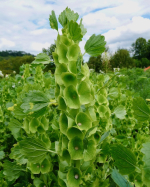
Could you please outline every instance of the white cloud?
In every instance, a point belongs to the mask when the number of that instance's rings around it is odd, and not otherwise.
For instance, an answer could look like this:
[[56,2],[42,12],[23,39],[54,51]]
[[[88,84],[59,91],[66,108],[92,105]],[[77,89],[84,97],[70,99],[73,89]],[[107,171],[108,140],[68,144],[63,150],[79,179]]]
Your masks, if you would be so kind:
[[2,49],[4,47],[14,47],[15,46],[15,42],[9,40],[5,38],[1,38],[0,41],[0,48]]
[[[146,19],[141,16],[146,15],[150,15],[150,1],[146,0],[114,0],[100,1],[94,0],[90,1],[84,0],[70,0],[72,1],[64,0],[57,0],[53,3],[49,0],[39,0],[35,2],[35,0],[7,0],[3,1],[0,1],[0,10],[1,14],[0,19],[0,50],[20,50],[31,53],[36,54],[42,51],[43,46],[46,48],[53,44],[57,36],[57,31],[50,29],[49,22],[49,15],[51,12],[51,10],[55,10],[57,17],[67,6],[76,12],[79,12],[80,18],[83,17],[83,22],[87,29],[87,33],[80,44],[81,50],[84,54],[84,46],[87,39],[93,34],[101,34],[105,35],[108,44],[110,48],[110,50],[115,51],[118,47],[129,48],[134,41],[139,37],[143,37],[150,40],[150,17]],[[85,55],[84,59],[88,60],[88,55]]]

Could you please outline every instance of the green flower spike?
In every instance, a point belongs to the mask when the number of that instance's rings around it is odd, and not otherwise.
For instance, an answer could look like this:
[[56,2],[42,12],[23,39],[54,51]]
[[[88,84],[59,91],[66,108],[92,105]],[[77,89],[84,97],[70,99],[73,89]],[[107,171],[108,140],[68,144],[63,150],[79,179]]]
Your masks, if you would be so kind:
[[69,85],[71,86],[66,87],[64,91],[64,96],[66,103],[69,108],[78,109],[80,107],[80,103],[78,94],[76,89],[73,85]]
[[68,63],[68,59],[66,55],[67,55],[68,48],[67,47],[67,46],[62,43],[58,45],[57,44],[57,49],[58,59],[59,63]]
[[48,120],[44,115],[41,119],[41,123],[42,123],[45,130],[48,130],[49,125],[49,121]]
[[82,175],[81,171],[77,168],[72,168],[68,171],[67,178],[69,187],[79,187],[81,180]]
[[68,148],[70,154],[72,159],[75,160],[79,160],[83,158],[83,143],[82,139],[79,138],[79,137],[75,137],[69,141]]
[[91,119],[87,116],[88,115],[83,112],[79,112],[76,117],[76,121],[77,127],[81,130],[86,130],[86,131],[90,128],[92,127],[92,123]]
[[90,140],[84,143],[84,149],[85,147],[83,154],[84,161],[88,161],[93,159],[96,153],[96,144],[94,140]]

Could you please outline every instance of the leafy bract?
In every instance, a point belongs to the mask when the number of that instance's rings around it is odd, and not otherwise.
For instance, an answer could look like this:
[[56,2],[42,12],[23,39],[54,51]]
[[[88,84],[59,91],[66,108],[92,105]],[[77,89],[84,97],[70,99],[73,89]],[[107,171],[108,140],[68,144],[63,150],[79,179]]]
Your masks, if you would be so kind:
[[11,162],[7,160],[6,160],[3,165],[4,167],[4,172],[3,173],[6,177],[8,181],[12,181],[17,179],[18,177],[19,179],[19,175],[20,176],[22,171],[25,171],[24,167],[16,164],[16,162]]
[[126,111],[124,106],[122,105],[120,105],[116,107],[114,111],[115,116],[120,119],[124,119],[126,114]]
[[35,58],[35,60],[31,63],[34,64],[49,64],[50,62],[50,58],[47,54],[43,53],[39,53]]
[[104,36],[100,35],[97,35],[97,37],[94,33],[87,41],[84,48],[86,53],[87,53],[92,56],[97,56],[104,52],[105,48],[105,44],[106,44]]
[[73,41],[74,39],[75,43],[77,41],[82,41],[83,34],[82,36],[81,32],[81,28],[80,27],[76,22],[70,21],[70,23],[68,25],[68,30],[70,35]]
[[82,18],[80,21],[80,25],[79,23],[81,30],[81,32],[83,36],[87,33],[87,29],[85,29],[83,24],[82,23]]
[[146,104],[143,98],[139,97],[137,99],[136,97],[133,101],[133,106],[134,114],[135,118],[139,121],[144,121],[149,120],[150,116],[150,110]]
[[109,97],[112,99],[117,98],[119,93],[118,90],[118,88],[114,87],[113,87],[109,89]]
[[54,11],[52,10],[50,17],[49,16],[50,25],[52,29],[56,29],[58,32],[58,24],[56,16]]
[[46,156],[47,152],[49,152],[49,150],[47,148],[46,144],[44,142],[37,138],[32,137],[28,137],[21,141],[19,143],[21,149],[21,153],[31,162],[38,163],[36,162],[41,162]]
[[128,179],[126,179],[115,169],[113,169],[111,175],[112,178],[116,184],[120,187],[134,187],[126,180]]
[[111,154],[114,160],[115,160],[115,164],[118,168],[120,173],[124,175],[129,174],[135,171],[136,165],[137,160],[134,154],[127,148],[120,144],[115,144],[111,146]]

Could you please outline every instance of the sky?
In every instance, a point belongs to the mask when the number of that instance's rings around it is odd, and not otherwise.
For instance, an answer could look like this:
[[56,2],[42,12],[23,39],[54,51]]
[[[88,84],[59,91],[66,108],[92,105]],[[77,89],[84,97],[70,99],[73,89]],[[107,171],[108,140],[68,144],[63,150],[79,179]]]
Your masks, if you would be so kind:
[[[150,39],[150,0],[92,0],[22,0],[0,0],[0,51],[5,50],[9,50],[24,51],[36,55],[41,52],[42,52],[42,48],[48,48],[52,44],[54,44],[54,40],[56,40],[57,35],[57,31],[50,28],[49,20],[49,16],[54,9],[57,19],[59,15],[67,6],[80,15],[79,19],[83,19],[84,27],[88,30],[82,41],[80,42],[81,52],[84,53],[84,46],[86,42],[92,34],[103,34],[111,52],[113,55],[118,48],[130,49],[132,43],[136,41],[137,38],[142,37],[146,39],[146,40]],[[89,55],[86,54],[83,59],[88,62]],[[61,25],[59,23],[59,30],[61,29]]]

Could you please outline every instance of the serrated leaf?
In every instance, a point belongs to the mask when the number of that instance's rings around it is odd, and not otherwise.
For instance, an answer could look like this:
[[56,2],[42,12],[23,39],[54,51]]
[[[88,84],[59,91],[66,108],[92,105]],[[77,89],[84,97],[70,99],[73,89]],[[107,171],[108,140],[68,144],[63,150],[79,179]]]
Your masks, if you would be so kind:
[[37,163],[43,161],[46,156],[49,151],[47,148],[46,144],[39,139],[37,138],[32,137],[28,137],[21,141],[19,143],[21,149],[21,153],[31,162]]
[[120,173],[124,175],[129,174],[135,171],[136,165],[137,160],[135,156],[132,152],[132,151],[120,144],[115,144],[111,146],[111,154],[114,160],[115,160],[115,164],[118,168]]
[[87,33],[87,29],[83,27],[85,26],[82,24],[82,18],[80,21],[80,25],[79,23],[81,30],[81,32],[83,36]]
[[19,132],[22,127],[22,125],[19,121],[15,119],[11,119],[9,123],[8,128],[11,130],[12,134],[15,138],[16,140],[20,135],[20,133]]
[[58,19],[60,23],[64,28],[67,23],[67,19],[65,9],[62,13],[61,11],[61,14],[60,14]]
[[83,35],[82,35],[80,26],[75,22],[71,21],[70,21],[68,25],[68,30],[70,35],[73,41],[74,39],[75,43],[77,41],[82,41],[82,39]]
[[97,35],[97,37],[94,33],[87,41],[84,48],[86,53],[87,53],[92,56],[97,56],[104,52],[106,43],[105,40],[104,36],[100,35]]
[[104,140],[109,136],[110,131],[105,132],[101,137],[100,142],[100,143]]
[[54,11],[52,10],[50,17],[49,16],[50,25],[52,29],[56,29],[58,32],[58,24],[56,16]]
[[146,104],[143,98],[139,97],[137,99],[136,97],[133,101],[133,106],[134,114],[135,118],[139,121],[144,121],[149,120],[150,116],[150,110]]
[[69,8],[67,7],[65,10],[67,19],[70,21],[72,20],[72,21],[76,22],[77,21],[79,17],[78,13],[74,13],[74,11],[73,11]]
[[113,169],[111,173],[111,176],[115,183],[120,187],[134,187],[126,180],[128,179],[126,179],[115,169]]
[[20,177],[22,171],[25,171],[25,167],[21,166],[16,164],[16,162],[11,162],[7,160],[6,160],[3,165],[4,169],[4,172],[3,173],[6,177],[8,181],[12,181],[17,179],[18,177],[19,179],[19,175]]
[[120,105],[116,107],[114,111],[115,116],[120,119],[124,119],[126,114],[126,111],[124,106],[122,105]]
[[35,60],[31,63],[34,64],[38,64],[36,65],[41,64],[49,64],[50,62],[50,58],[47,54],[43,53],[39,53],[35,58]]

